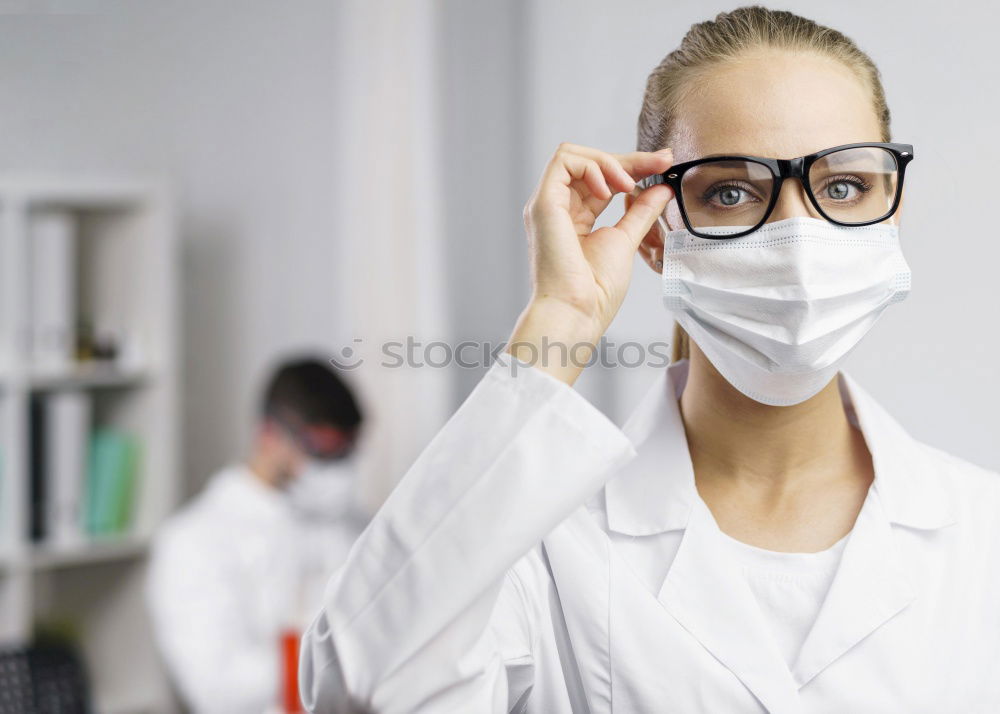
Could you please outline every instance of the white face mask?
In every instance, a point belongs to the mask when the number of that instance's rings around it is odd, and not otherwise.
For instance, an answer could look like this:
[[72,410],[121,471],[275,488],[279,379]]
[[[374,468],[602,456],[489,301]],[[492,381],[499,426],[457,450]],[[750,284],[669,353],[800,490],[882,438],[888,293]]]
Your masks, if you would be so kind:
[[[835,375],[846,356],[868,332],[888,305],[903,300],[910,291],[910,270],[901,252],[897,225],[883,223],[845,228],[813,217],[794,217],[770,223],[745,236],[732,239],[698,238],[686,230],[670,231],[661,215],[659,224],[666,235],[662,276],[664,304],[725,379],[746,396],[765,404],[783,406],[802,402],[819,392]],[[732,233],[739,229],[731,226],[703,231],[714,234]]]
[[354,460],[348,457],[328,462],[311,459],[307,461],[301,472],[288,483],[285,489],[291,503],[299,512],[308,517],[330,520],[349,514],[356,505],[354,498],[355,474]]

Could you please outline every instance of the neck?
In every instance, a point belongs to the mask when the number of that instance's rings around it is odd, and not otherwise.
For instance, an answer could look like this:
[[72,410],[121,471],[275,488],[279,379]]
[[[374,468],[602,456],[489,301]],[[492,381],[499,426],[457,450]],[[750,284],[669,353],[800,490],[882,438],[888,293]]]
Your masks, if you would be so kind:
[[271,458],[261,449],[256,449],[251,454],[247,461],[247,465],[255,479],[269,487],[276,489],[280,488],[283,482],[284,474],[280,466],[275,460]]
[[851,427],[844,410],[836,377],[811,399],[795,405],[778,407],[757,403],[731,386],[692,341],[688,379],[680,401],[681,411],[696,477],[699,484],[739,481],[747,485],[758,485],[778,493],[796,491],[801,487],[833,479],[852,478],[860,456],[859,447],[867,454],[861,435]]

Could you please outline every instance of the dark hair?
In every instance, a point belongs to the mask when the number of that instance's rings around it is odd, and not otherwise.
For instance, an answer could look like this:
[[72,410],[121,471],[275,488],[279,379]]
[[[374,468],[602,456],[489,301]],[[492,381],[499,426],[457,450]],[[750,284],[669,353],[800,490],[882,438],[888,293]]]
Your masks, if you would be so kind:
[[275,369],[263,393],[262,416],[286,421],[290,420],[312,426],[317,425],[332,426],[349,431],[356,429],[362,423],[362,414],[352,392],[329,363],[315,358],[306,357],[283,362]]

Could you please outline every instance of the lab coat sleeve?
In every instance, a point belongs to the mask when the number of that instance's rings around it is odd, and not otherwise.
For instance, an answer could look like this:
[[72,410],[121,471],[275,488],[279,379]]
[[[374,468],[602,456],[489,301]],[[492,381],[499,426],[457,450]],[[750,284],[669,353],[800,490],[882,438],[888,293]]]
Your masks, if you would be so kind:
[[376,711],[384,714],[452,711],[494,713],[510,711],[524,692],[508,691],[508,665],[519,688],[527,688],[531,662],[530,611],[523,591],[507,570],[540,543],[541,539],[603,485],[613,472],[636,454],[625,434],[576,391],[537,368],[504,353],[414,463],[350,551],[347,561],[328,582],[324,607],[303,637],[300,664],[300,686],[305,707],[316,712]]

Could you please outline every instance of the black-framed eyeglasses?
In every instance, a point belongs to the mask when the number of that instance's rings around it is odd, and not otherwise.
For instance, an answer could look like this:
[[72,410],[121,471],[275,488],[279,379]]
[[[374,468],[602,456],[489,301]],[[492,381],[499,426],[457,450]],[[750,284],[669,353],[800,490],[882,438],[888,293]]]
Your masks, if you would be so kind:
[[664,183],[673,188],[675,199],[668,204],[667,213],[678,211],[687,229],[696,236],[716,239],[733,238],[749,234],[766,223],[777,201],[783,181],[787,178],[800,178],[812,205],[829,222],[844,226],[863,226],[883,221],[897,210],[902,190],[905,168],[913,158],[913,145],[897,143],[862,142],[836,146],[794,159],[779,159],[741,155],[709,156],[673,165],[667,171],[644,178],[636,183],[642,188]]

